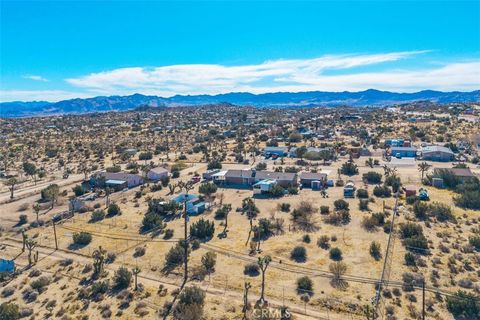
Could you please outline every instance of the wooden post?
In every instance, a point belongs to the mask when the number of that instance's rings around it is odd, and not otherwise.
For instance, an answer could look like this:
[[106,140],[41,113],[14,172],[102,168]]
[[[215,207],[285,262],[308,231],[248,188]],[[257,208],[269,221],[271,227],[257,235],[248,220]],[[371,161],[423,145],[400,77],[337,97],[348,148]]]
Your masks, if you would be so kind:
[[57,240],[56,227],[55,222],[56,221],[52,220],[53,230],[54,230],[55,246],[56,250],[58,250],[58,244]]

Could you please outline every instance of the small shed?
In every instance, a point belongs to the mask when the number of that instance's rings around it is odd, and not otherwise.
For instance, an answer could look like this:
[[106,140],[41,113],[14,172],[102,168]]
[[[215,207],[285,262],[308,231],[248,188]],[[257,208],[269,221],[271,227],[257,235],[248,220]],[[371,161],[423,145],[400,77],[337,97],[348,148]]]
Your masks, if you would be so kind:
[[407,187],[406,185],[403,189],[405,192],[406,197],[415,196],[416,194],[416,190],[415,186],[409,185]]
[[432,186],[433,186],[437,188],[444,188],[444,182],[442,178],[432,178]]
[[14,260],[12,260],[0,259],[0,272],[14,273],[15,269],[15,265]]
[[267,193],[271,191],[273,187],[277,184],[276,180],[270,179],[265,179],[267,180],[262,180],[253,185],[254,193],[258,194],[259,193]]

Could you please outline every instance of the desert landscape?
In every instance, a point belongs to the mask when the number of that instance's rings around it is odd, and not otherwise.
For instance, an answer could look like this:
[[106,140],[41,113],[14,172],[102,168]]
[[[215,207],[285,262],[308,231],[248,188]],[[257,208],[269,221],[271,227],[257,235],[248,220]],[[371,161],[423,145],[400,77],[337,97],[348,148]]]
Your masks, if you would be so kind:
[[[133,111],[1,120],[2,150],[1,233],[2,279],[2,308],[11,308],[24,318],[93,319],[98,318],[255,319],[427,319],[475,318],[479,308],[479,264],[480,216],[478,104],[437,105],[430,103],[412,103],[389,108],[254,108],[219,105],[169,108],[141,107]],[[443,152],[439,158],[428,158],[432,146]],[[463,119],[468,113],[474,121]]]

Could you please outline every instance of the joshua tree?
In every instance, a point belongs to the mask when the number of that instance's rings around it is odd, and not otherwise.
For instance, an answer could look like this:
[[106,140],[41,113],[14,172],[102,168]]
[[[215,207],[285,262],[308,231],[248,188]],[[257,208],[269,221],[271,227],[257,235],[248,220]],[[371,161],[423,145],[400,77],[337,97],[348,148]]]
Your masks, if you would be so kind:
[[423,162],[418,165],[418,169],[421,173],[421,177],[422,181],[423,181],[425,173],[426,172],[431,168],[431,165],[425,162]]
[[249,219],[250,224],[250,228],[247,240],[245,245],[247,245],[250,239],[252,231],[253,231],[253,219],[255,219],[259,212],[259,210],[256,206],[252,198],[245,198],[242,202],[242,211],[246,214],[248,219]]
[[138,286],[137,279],[138,275],[141,271],[141,269],[137,266],[135,266],[132,270],[132,272],[135,278],[134,279],[135,286],[134,290],[136,291],[138,290]]
[[28,236],[24,230],[22,230],[22,252],[25,252],[26,244],[26,242],[28,238]]
[[25,245],[28,250],[28,256],[29,266],[33,265],[32,264],[32,252],[35,247],[36,247],[37,243],[35,240],[26,238]]
[[264,297],[265,279],[266,270],[267,270],[269,264],[272,260],[272,259],[268,254],[267,256],[258,258],[258,266],[259,266],[262,273],[261,293],[260,300],[259,298],[258,303],[262,303],[262,305],[265,301]]
[[104,250],[100,245],[99,248],[94,251],[92,255],[92,257],[94,260],[93,265],[94,269],[94,273],[93,274],[94,278],[101,276],[103,272],[104,265],[106,257],[106,250]]
[[245,282],[244,285],[243,304],[242,310],[243,314],[242,320],[247,320],[248,302],[248,292],[251,287],[251,286],[250,282]]
[[14,197],[14,190],[15,186],[18,182],[16,178],[11,178],[4,182],[4,184],[9,188],[10,192],[10,199],[13,199]]
[[224,214],[225,218],[223,234],[226,236],[226,234],[228,226],[228,216],[232,208],[231,204],[227,204],[223,206]]
[[41,208],[39,204],[36,202],[32,207],[36,215],[36,220],[38,224],[39,218],[39,213]]

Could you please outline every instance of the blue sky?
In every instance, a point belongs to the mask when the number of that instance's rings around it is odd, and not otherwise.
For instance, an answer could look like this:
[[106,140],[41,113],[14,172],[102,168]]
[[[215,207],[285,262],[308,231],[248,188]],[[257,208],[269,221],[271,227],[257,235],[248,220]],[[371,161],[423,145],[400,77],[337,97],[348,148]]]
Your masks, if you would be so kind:
[[73,1],[1,1],[0,101],[29,100],[55,101],[67,98],[139,93],[167,96],[178,94],[212,94],[236,91],[262,92],[319,90],[324,91],[357,91],[372,88],[403,92],[410,92],[424,89],[469,91],[480,88],[480,1],[371,1],[312,1],[308,2],[270,1],[159,2]]

